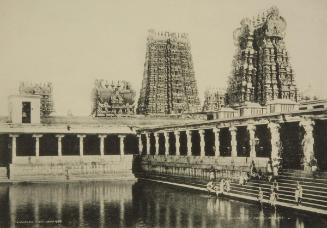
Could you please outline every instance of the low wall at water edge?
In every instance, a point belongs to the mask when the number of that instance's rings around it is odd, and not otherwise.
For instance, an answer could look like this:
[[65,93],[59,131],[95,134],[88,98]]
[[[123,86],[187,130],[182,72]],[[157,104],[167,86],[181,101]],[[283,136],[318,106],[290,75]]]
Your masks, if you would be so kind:
[[29,162],[23,162],[24,159],[28,161],[28,158],[20,158],[18,162],[14,164],[10,164],[9,171],[9,179],[13,181],[45,181],[56,180],[60,181],[69,180],[91,180],[114,179],[135,179],[132,171],[133,155],[126,155],[122,156],[118,155],[112,155],[108,156],[85,156],[81,157],[73,156],[64,156],[60,158],[55,157],[51,160],[50,156],[31,160]]

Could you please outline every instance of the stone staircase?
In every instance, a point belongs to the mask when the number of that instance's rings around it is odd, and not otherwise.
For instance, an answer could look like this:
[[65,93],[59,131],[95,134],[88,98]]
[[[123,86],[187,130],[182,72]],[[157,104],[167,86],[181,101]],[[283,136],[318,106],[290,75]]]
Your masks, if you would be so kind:
[[[322,183],[318,180],[312,180],[308,179],[304,181],[297,179],[293,178],[293,179],[286,175],[280,175],[277,180],[279,186],[278,195],[278,201],[291,204],[296,205],[294,197],[294,193],[296,185],[296,181],[299,180],[303,188],[303,198],[302,205],[304,206],[326,210],[327,210],[327,183],[322,182]],[[268,181],[251,180],[244,187],[236,183],[231,183],[231,193],[244,195],[253,197],[257,197],[259,187],[261,187],[264,193],[264,199],[269,200],[270,191],[271,187],[271,183],[267,182]]]
[[[277,181],[279,186],[278,195],[278,202],[284,203],[296,208],[294,193],[297,181],[299,181],[303,188],[303,198],[301,207],[305,207],[314,209],[318,209],[327,211],[327,178],[325,178],[325,174],[321,174],[315,178],[312,175],[303,173],[298,174],[299,171],[285,170],[278,176]],[[231,192],[235,195],[239,195],[253,198],[254,200],[257,198],[259,186],[261,187],[264,193],[264,199],[269,200],[270,191],[272,183],[265,180],[250,180],[246,185],[242,186],[235,182],[231,182]],[[207,178],[202,179],[188,176],[174,176],[161,174],[144,174],[144,173],[139,176],[165,181],[168,181],[176,183],[190,185],[196,187],[205,188],[208,181]]]

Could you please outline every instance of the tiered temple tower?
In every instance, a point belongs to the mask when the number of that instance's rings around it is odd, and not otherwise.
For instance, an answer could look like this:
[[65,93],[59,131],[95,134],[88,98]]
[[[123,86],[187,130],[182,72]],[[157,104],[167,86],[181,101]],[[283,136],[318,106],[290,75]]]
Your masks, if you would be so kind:
[[280,99],[285,99],[298,102],[298,94],[295,83],[293,71],[289,61],[289,57],[285,45],[284,40],[286,25],[285,19],[279,15],[279,11],[276,7],[272,7],[261,15],[259,15],[251,20],[246,18],[241,21],[241,27],[235,30],[234,35],[235,44],[237,48],[233,63],[233,67],[227,91],[227,103],[232,106],[249,102],[257,103],[264,105],[270,101]]
[[135,92],[132,88],[131,84],[126,81],[109,82],[101,79],[99,80],[95,80],[95,85],[92,94],[93,105],[92,110],[92,115],[98,117],[109,116],[119,114],[126,114],[130,115],[135,113]]
[[153,30],[149,30],[148,33],[146,51],[146,58],[144,66],[144,72],[141,91],[138,103],[138,113],[145,114],[169,114],[199,111],[200,104],[196,82],[194,74],[193,65],[188,35],[184,33],[156,32]]

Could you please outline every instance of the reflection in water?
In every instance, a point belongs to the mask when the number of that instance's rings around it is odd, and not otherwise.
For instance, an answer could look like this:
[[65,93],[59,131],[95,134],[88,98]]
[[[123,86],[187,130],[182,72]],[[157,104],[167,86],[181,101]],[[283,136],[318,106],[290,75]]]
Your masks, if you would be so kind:
[[288,211],[275,211],[268,208],[260,210],[257,205],[249,204],[232,200],[221,199],[201,193],[157,184],[142,182],[114,181],[109,182],[69,183],[27,184],[0,185],[0,227],[24,227],[105,227],[226,227],[297,227],[301,228],[325,226],[324,220],[320,218],[313,219],[312,216],[297,215]]

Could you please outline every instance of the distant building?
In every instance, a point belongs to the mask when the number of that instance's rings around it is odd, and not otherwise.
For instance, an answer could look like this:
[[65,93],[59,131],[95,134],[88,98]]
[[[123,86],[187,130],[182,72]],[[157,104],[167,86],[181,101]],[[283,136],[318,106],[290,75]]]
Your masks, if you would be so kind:
[[267,11],[252,20],[244,18],[241,22],[241,27],[235,30],[234,35],[235,44],[237,49],[233,62],[233,68],[227,91],[227,103],[232,106],[242,105],[246,102],[258,103],[265,106],[267,102],[280,99],[294,102],[298,102],[298,92],[295,84],[294,73],[289,61],[289,56],[285,46],[284,38],[286,27],[286,22],[284,18],[279,15],[279,11],[276,7],[272,7]]
[[203,111],[206,112],[218,111],[225,107],[225,91],[224,89],[212,88],[211,89],[207,89],[205,92],[204,98]]
[[186,33],[155,32],[154,30],[149,30],[148,34],[146,52],[146,57],[144,67],[144,72],[141,91],[138,103],[138,113],[143,114],[171,114],[193,112],[199,111],[200,104],[194,72],[189,39]]
[[41,117],[46,117],[50,116],[51,113],[54,112],[53,92],[53,88],[52,83],[49,82],[45,83],[39,83],[21,82],[19,86],[19,94],[23,96],[28,95],[39,95],[40,97],[40,111]]
[[9,113],[8,118],[9,122],[15,124],[40,124],[40,116],[41,118],[40,111],[41,111],[40,104],[40,96],[38,95],[10,95],[8,101],[9,104],[8,109]]
[[126,81],[121,81],[113,82],[109,83],[108,81],[100,80],[95,80],[95,86],[92,92],[93,106],[92,110],[92,114],[97,117],[103,116],[120,115],[125,114],[129,115],[131,114],[135,114],[135,92],[132,88],[130,83]]

